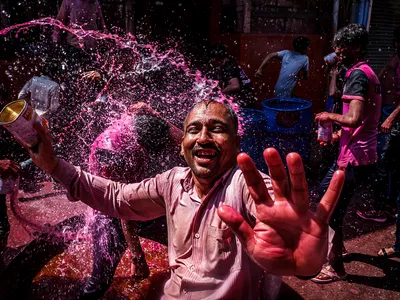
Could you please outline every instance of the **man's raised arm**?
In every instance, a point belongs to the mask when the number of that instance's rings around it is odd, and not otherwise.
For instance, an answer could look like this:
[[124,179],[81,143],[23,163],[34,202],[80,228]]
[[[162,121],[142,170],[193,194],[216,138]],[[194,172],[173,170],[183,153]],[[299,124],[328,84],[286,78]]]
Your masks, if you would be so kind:
[[33,125],[38,133],[39,142],[37,152],[33,152],[30,148],[27,149],[32,159],[37,166],[50,174],[67,189],[69,199],[77,201],[78,199],[93,208],[111,216],[123,219],[141,220],[142,221],[153,219],[165,215],[165,205],[163,199],[159,193],[160,188],[157,184],[157,178],[148,179],[139,183],[127,184],[123,184],[102,178],[83,171],[79,168],[57,157],[53,151],[52,138],[50,131],[38,124]]

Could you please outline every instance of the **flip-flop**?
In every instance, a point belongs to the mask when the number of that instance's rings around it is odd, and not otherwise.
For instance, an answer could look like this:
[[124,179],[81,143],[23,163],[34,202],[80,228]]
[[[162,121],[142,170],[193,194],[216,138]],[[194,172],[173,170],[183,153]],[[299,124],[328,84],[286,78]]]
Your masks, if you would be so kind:
[[[346,274],[343,276],[339,276],[334,270],[331,266],[324,266],[321,270],[319,274],[315,277],[310,280],[314,282],[315,283],[323,284],[328,283],[332,283],[332,282],[345,280],[347,276],[347,274]],[[321,275],[326,277],[326,279],[319,278]],[[332,271],[328,270],[330,269],[334,271]]]
[[[394,251],[395,250],[394,249],[390,247],[388,248],[383,248],[378,252],[378,256],[382,257],[387,258],[395,257],[400,255],[400,253]],[[393,252],[392,253],[388,253],[387,249],[389,249],[393,250]]]

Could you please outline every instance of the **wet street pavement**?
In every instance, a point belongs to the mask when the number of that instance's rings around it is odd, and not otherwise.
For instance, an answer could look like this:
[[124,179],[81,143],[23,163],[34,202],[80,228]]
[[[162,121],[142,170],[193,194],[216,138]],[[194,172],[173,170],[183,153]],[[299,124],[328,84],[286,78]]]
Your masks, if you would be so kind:
[[[19,219],[13,215],[9,201],[9,218],[11,225],[11,231],[8,242],[8,248],[4,258],[8,267],[2,277],[0,293],[2,299],[75,299],[80,287],[91,274],[91,237],[85,230],[85,222],[82,216],[88,213],[89,208],[81,202],[68,202],[64,189],[55,190],[50,182],[41,184],[41,191],[34,193],[19,192],[18,201],[11,207],[18,213]],[[351,253],[346,263],[346,269],[349,275],[346,281],[321,285],[291,277],[285,277],[281,292],[281,299],[400,299],[400,258],[383,259],[375,256],[379,249],[393,244],[395,227],[393,219],[386,223],[367,222],[358,218],[354,210],[362,205],[359,201],[354,201],[347,216],[345,229],[347,250]],[[166,247],[146,239],[141,239],[142,243],[151,272],[149,279],[137,282],[131,278],[129,252],[126,252],[118,268],[112,285],[102,299],[157,299],[162,289],[163,282],[169,277]],[[80,233],[77,238],[72,232],[78,229]],[[48,230],[50,234],[39,232]],[[28,227],[25,223],[32,223]]]

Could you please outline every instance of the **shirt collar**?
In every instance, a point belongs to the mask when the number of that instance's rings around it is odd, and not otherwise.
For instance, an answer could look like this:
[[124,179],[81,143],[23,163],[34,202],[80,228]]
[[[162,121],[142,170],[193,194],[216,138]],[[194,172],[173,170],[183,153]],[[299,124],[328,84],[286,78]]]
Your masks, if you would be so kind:
[[48,79],[46,80],[51,80],[51,78],[49,76],[45,75],[41,75],[41,78]]
[[[189,193],[193,188],[194,184],[192,172],[191,171],[189,167],[188,169],[188,173],[185,177],[185,178],[181,180],[181,184],[184,191]],[[220,184],[225,185],[225,184],[233,170],[235,170],[238,168],[237,164],[226,171],[222,176],[222,177],[217,180],[214,185],[215,186]]]

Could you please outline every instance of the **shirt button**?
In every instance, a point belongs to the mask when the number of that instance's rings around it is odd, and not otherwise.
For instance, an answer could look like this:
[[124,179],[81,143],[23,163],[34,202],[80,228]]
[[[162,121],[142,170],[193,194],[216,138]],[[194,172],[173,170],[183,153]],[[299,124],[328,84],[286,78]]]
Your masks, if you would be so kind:
[[196,239],[199,239],[200,238],[200,234],[198,233],[196,233],[195,236]]
[[190,267],[191,272],[192,270],[193,272],[195,268],[192,264]]

